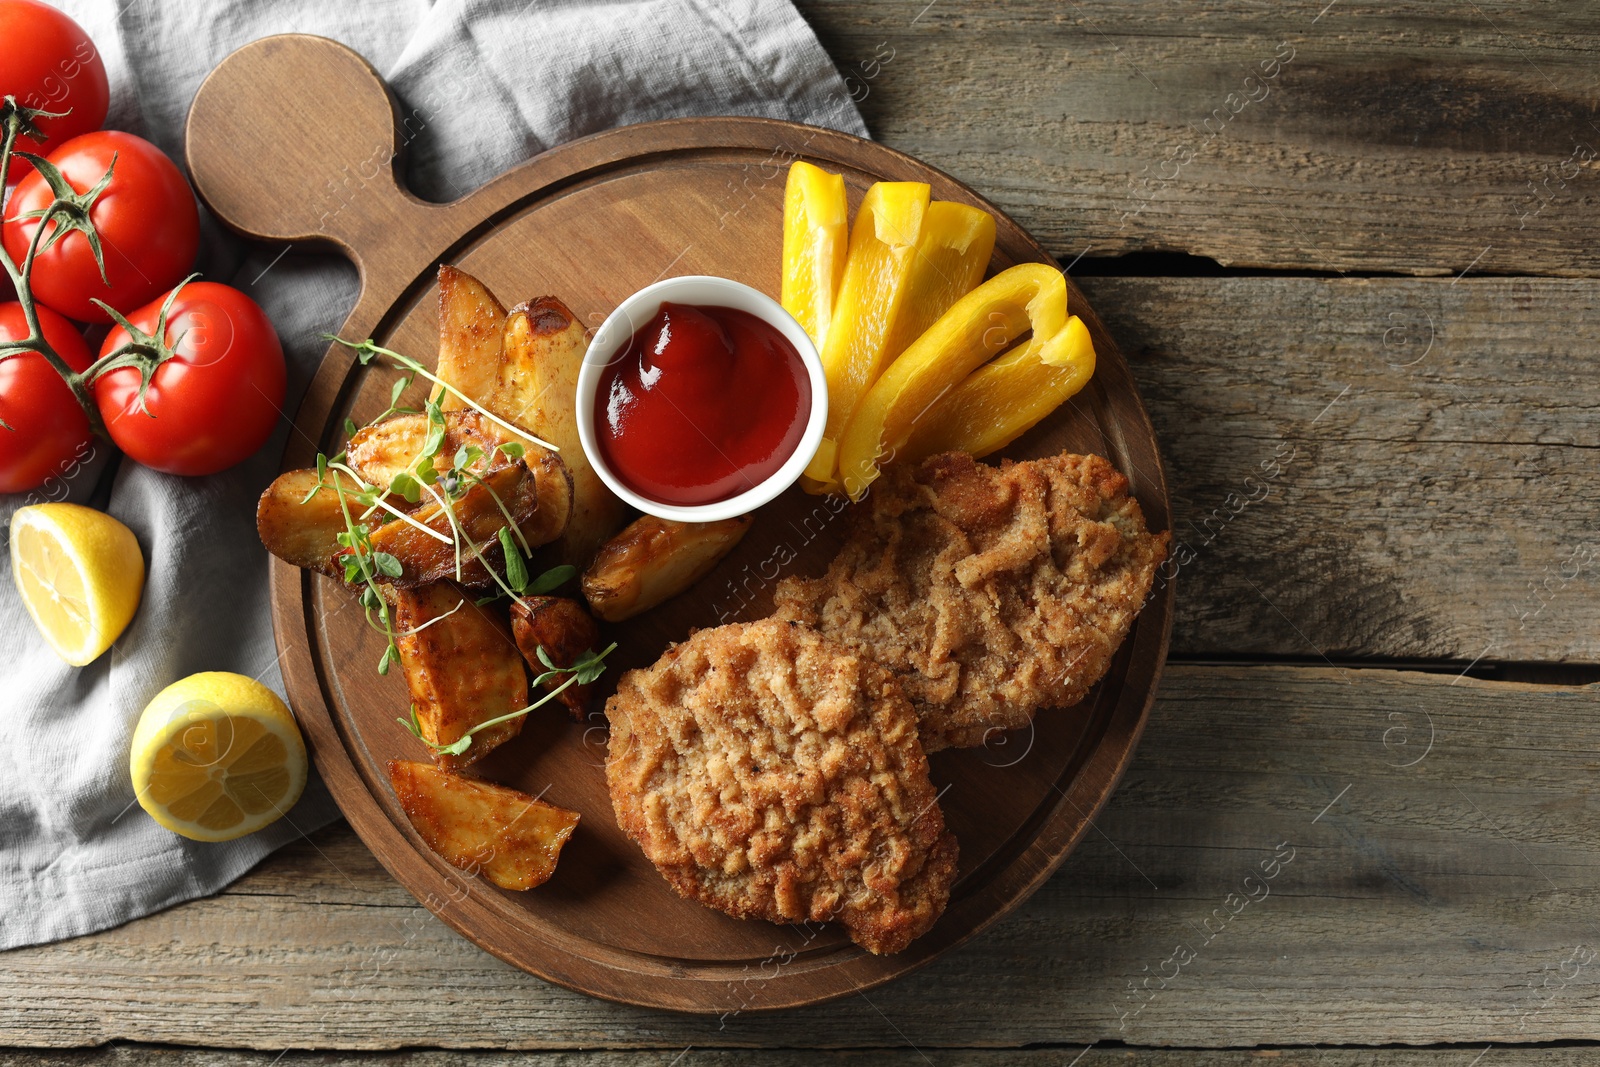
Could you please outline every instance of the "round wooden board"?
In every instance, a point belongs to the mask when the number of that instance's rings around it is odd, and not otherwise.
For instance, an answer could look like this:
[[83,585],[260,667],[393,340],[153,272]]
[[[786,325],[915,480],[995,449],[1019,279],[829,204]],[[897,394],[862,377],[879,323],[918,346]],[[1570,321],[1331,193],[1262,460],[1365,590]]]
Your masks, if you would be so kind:
[[[1164,663],[1172,611],[1171,582],[1153,596],[1106,677],[1079,707],[1040,713],[1034,727],[998,737],[986,748],[941,752],[931,762],[947,824],[961,842],[960,876],[948,909],[934,929],[899,955],[877,958],[857,948],[834,926],[807,929],[736,920],[678,897],[616,826],[604,780],[605,719],[598,709],[580,726],[552,709],[476,766],[478,773],[579,811],[584,819],[550,883],[527,893],[506,892],[444,864],[414,833],[387,783],[385,760],[427,756],[395,720],[408,704],[401,672],[375,674],[382,640],[364,625],[353,595],[337,582],[272,561],[274,619],[286,685],[321,774],[351,824],[394,877],[465,937],[519,968],[591,995],[642,1005],[710,1014],[808,1005],[859,991],[908,973],[998,920],[1035,890],[1080,839],[1129,762]],[[990,272],[1051,257],[1017,225],[965,186],[902,153],[837,132],[769,120],[734,118],[676,120],[613,130],[543,153],[454,204],[427,205],[402,190],[393,160],[405,136],[379,76],[356,54],[330,40],[296,35],[257,41],[224,60],[197,94],[188,125],[189,167],[204,200],[221,220],[251,238],[339,246],[358,263],[364,288],[341,336],[368,337],[430,363],[437,347],[435,270],[448,261],[484,280],[505,304],[555,294],[593,327],[628,294],[663,276],[704,273],[733,278],[778,295],[783,180],[796,157],[844,174],[853,208],[872,181],[927,181],[935,198],[968,202],[995,214],[999,232]],[[763,615],[777,575],[822,570],[840,542],[847,509],[795,489],[764,509],[739,549],[688,594],[609,631],[621,644],[606,679],[651,661],[693,628]],[[1103,454],[1128,476],[1153,530],[1169,528],[1169,506],[1159,452],[1126,363],[1075,287],[1070,306],[1089,325],[1100,360],[1091,385],[1006,453],[1019,458],[1067,450]],[[287,470],[343,448],[345,418],[361,423],[386,408],[394,371],[359,367],[345,349],[330,349],[299,410],[284,461]]]

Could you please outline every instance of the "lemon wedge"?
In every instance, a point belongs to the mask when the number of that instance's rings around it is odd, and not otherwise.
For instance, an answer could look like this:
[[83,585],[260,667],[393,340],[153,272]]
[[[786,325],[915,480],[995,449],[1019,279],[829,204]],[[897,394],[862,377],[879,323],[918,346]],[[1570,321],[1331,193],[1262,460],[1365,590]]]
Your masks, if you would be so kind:
[[145,709],[134,732],[130,760],[132,782],[140,805],[163,827],[185,837],[203,841],[227,841],[258,830],[279,819],[299,799],[309,774],[305,744],[291,712],[279,697],[259,681],[229,672],[202,672],[180,680],[160,692]]
[[21,597],[42,636],[63,659],[75,666],[85,666],[107,650],[125,629],[137,609],[145,577],[144,562],[135,536],[123,523],[101,512],[72,503],[47,503],[20,508],[11,520],[10,538],[13,578]]

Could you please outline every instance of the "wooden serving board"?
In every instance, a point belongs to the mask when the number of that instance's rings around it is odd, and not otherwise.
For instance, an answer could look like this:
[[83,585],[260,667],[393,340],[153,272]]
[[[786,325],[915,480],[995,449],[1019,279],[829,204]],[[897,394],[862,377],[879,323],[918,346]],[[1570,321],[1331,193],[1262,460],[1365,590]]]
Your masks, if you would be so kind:
[[[395,720],[408,704],[401,672],[375,673],[382,644],[343,585],[272,561],[273,614],[285,682],[321,774],[354,829],[393,876],[466,938],[528,972],[590,994],[636,1004],[712,1014],[804,1006],[870,988],[922,965],[991,924],[1037,889],[1087,829],[1129,762],[1164,663],[1172,612],[1172,583],[1154,595],[1105,679],[1080,707],[1041,713],[1034,727],[1000,736],[985,748],[940,752],[931,762],[947,823],[961,842],[960,878],[942,921],[902,954],[874,958],[832,926],[814,930],[737,920],[679,898],[616,826],[603,775],[607,723],[598,707],[586,724],[572,724],[553,707],[475,767],[480,774],[582,812],[583,821],[550,883],[527,893],[506,892],[444,864],[412,831],[387,782],[385,760],[426,754]],[[358,265],[363,288],[340,336],[378,341],[430,363],[437,349],[436,266],[449,261],[485,281],[505,304],[554,293],[593,327],[625,296],[666,275],[716,273],[778,295],[783,191],[788,163],[799,157],[844,174],[853,206],[876,179],[927,181],[936,198],[969,202],[996,215],[998,233],[991,271],[1050,257],[1012,221],[957,181],[896,151],[834,131],[747,117],[675,120],[612,130],[540,154],[454,204],[430,205],[408,194],[397,177],[398,115],[379,75],[357,54],[331,40],[297,35],[259,40],[228,57],[203,83],[188,117],[188,166],[201,196],[220,220],[250,238],[338,247]],[[740,548],[688,594],[609,631],[621,644],[601,688],[609,690],[622,670],[647,664],[693,628],[763,615],[779,573],[820,573],[836,549],[848,516],[842,504],[793,490],[763,510]],[[1076,287],[1070,306],[1089,325],[1100,360],[1092,384],[1007,453],[1018,457],[1068,451],[1103,453],[1128,475],[1153,530],[1169,527],[1169,505],[1159,450],[1125,362]],[[310,467],[317,451],[339,452],[346,416],[361,424],[386,408],[394,371],[360,367],[343,347],[329,350],[297,414],[283,466]]]

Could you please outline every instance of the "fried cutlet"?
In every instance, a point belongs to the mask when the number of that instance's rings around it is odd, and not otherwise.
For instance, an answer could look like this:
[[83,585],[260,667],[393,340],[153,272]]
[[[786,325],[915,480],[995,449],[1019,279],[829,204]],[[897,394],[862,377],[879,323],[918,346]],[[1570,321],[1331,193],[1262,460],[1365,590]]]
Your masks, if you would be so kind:
[[760,918],[775,922],[839,921],[858,944],[877,954],[898,952],[930,928],[945,908],[956,869],[957,843],[945,825],[918,736],[916,716],[899,685],[882,666],[795,623],[768,620],[703,629],[669,650],[651,668],[627,672],[606,707],[611,729],[606,773],[618,822],[680,894],[740,918]]
[[1165,557],[1170,534],[1151,534],[1123,476],[1101,457],[1064,454],[1038,460],[987,465],[952,451],[887,473],[860,508],[846,544],[825,575],[817,579],[786,578],[776,589],[776,617],[808,624],[833,640],[884,665],[902,683],[919,717],[924,751],[983,744],[990,733],[1024,726],[1040,707],[1063,707],[1079,702],[1106,671],[1149,592],[1155,570]]

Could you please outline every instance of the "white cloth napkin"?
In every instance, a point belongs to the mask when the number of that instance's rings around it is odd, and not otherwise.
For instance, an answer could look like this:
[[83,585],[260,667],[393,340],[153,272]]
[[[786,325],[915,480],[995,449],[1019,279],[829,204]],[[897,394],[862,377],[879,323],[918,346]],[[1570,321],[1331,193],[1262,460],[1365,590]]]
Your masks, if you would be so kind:
[[[405,104],[431,116],[408,156],[410,186],[423,198],[451,200],[544,148],[614,126],[692,114],[742,114],[785,118],[866,134],[842,81],[810,29],[786,0],[461,0],[336,3],[314,0],[64,0],[104,55],[114,93],[108,125],[144,135],[182,163],[184,115],[201,80],[227,53],[256,38],[282,32],[319,33],[353,46],[379,69]],[[143,707],[165,685],[198,670],[230,670],[253,676],[282,692],[267,603],[266,557],[253,528],[255,499],[277,471],[287,423],[256,457],[225,473],[193,480],[161,475],[125,460],[111,472],[104,447],[78,471],[30,497],[0,497],[0,521],[24,503],[61,498],[98,503],[133,529],[149,564],[143,602],[132,625],[109,653],[81,670],[62,665],[37,635],[8,579],[0,583],[0,643],[6,662],[0,699],[0,949],[97,931],[223,887],[275,848],[333,820],[338,812],[318,780],[284,820],[256,834],[227,844],[192,843],[161,828],[136,805],[127,770],[131,732]],[[200,265],[208,277],[234,283],[268,310],[291,364],[288,409],[292,413],[325,347],[318,334],[337,329],[356,298],[356,273],[346,261],[245,247],[208,220]]]

